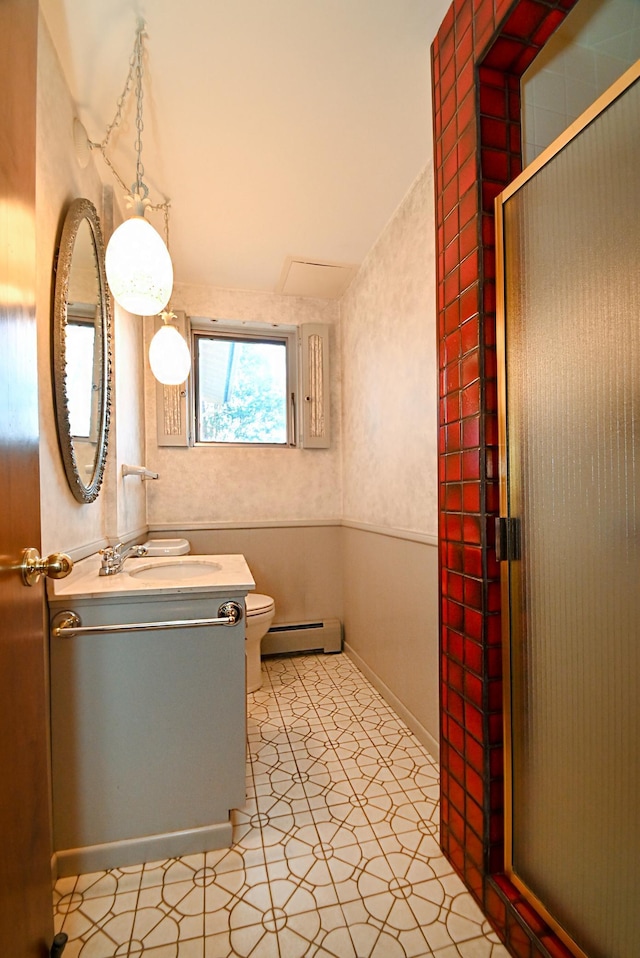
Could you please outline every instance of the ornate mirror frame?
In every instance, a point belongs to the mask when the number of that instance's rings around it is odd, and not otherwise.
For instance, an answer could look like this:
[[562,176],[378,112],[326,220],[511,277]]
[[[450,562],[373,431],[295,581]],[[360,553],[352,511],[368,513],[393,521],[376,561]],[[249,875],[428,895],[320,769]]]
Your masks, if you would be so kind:
[[[104,264],[104,245],[99,218],[95,206],[88,199],[78,198],[71,203],[64,218],[57,258],[54,264],[55,282],[52,321],[52,362],[53,386],[58,439],[68,484],[75,499],[83,504],[93,502],[98,496],[103,479],[107,454],[111,404],[111,345],[112,329],[110,303]],[[94,318],[84,323],[93,327],[93,366],[89,372],[91,419],[90,435],[84,438],[85,444],[96,447],[91,460],[83,466],[79,461],[77,437],[75,445],[71,425],[68,329],[72,307],[69,297],[75,250],[77,266],[79,232],[85,223],[88,224],[95,268],[95,301],[88,304],[94,311]]]

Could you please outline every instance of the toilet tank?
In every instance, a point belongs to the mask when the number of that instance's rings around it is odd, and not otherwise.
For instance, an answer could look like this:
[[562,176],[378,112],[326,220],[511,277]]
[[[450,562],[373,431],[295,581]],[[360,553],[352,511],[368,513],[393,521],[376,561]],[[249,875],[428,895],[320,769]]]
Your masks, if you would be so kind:
[[184,555],[190,553],[190,542],[185,538],[163,538],[161,539],[149,539],[143,544],[146,549],[146,555],[150,557],[167,556]]

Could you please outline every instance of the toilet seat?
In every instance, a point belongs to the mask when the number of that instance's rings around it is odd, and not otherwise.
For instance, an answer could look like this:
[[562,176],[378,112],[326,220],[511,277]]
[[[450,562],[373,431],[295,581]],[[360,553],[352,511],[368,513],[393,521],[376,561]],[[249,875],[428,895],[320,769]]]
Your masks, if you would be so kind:
[[272,611],[275,605],[273,598],[264,594],[256,593],[248,593],[246,597],[246,608],[247,616],[257,615]]

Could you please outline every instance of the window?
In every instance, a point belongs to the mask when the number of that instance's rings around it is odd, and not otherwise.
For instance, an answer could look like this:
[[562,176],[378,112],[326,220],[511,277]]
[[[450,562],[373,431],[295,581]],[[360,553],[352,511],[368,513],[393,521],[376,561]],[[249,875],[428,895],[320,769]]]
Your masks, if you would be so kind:
[[195,419],[196,441],[202,443],[232,443],[272,445],[295,445],[295,367],[296,347],[295,332],[279,332],[272,336],[261,332],[217,330],[213,333],[194,332],[195,398]]
[[[325,449],[330,447],[330,404],[329,325],[321,323],[288,326],[246,321],[223,321],[206,317],[190,317],[176,309],[176,325],[192,343],[193,375],[181,386],[156,385],[157,441],[159,446],[223,445],[284,446],[306,449]],[[157,317],[156,329],[163,321]]]

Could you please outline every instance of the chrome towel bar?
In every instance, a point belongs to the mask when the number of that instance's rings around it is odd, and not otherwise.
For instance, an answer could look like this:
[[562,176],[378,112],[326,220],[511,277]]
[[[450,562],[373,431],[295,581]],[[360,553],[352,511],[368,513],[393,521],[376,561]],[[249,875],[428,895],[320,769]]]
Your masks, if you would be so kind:
[[53,638],[72,638],[78,635],[139,632],[144,631],[217,626],[233,626],[242,619],[243,613],[242,607],[238,602],[228,601],[219,606],[217,618],[190,619],[108,625],[82,626],[81,616],[70,610],[61,612],[55,615],[51,624],[51,634]]

